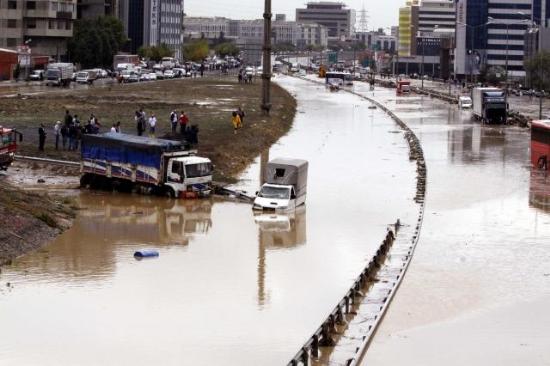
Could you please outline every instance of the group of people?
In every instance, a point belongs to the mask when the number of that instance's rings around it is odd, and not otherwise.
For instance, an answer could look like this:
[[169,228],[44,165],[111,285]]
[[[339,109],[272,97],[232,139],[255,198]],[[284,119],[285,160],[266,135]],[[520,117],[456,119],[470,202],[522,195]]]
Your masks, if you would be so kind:
[[[81,126],[78,115],[71,115],[67,109],[63,121],[57,121],[54,126],[55,142],[55,150],[64,149],[62,150],[74,151],[78,150],[83,134],[95,134],[99,133],[102,126],[96,116],[92,113],[88,119],[85,126]],[[177,135],[179,125],[179,135],[190,144],[197,144],[199,129],[197,125],[191,125],[189,117],[183,110],[179,113],[175,110],[172,110],[169,116],[172,135]],[[145,112],[142,108],[135,111],[134,117],[138,136],[143,136],[144,132],[148,131],[149,137],[156,138],[157,122],[157,118],[153,112],[148,118]],[[245,113],[240,106],[232,114],[231,122],[234,130],[234,134],[243,127]],[[38,129],[39,139],[39,151],[44,151],[44,147],[47,134],[45,126],[42,122]],[[115,133],[121,133],[121,121],[112,124],[110,132]]]
[[241,68],[238,73],[238,82],[241,83],[252,83],[253,81],[253,74],[249,72],[250,73],[247,73],[245,68]]
[[[77,114],[71,115],[69,110],[66,110],[63,121],[59,120],[55,123],[53,128],[55,139],[55,150],[60,150],[75,151],[79,149],[80,142],[83,134],[98,134],[102,126],[96,116],[92,113],[83,127]],[[39,140],[38,151],[44,151],[45,143],[47,134],[45,124],[41,123],[38,130]],[[120,133],[121,131],[120,122],[115,122],[110,131]]]

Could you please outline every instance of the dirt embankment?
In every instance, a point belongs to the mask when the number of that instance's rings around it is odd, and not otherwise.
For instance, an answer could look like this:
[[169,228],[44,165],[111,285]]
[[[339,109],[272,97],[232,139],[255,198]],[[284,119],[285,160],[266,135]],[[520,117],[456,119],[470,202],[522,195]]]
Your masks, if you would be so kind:
[[[199,126],[199,154],[208,157],[213,161],[216,171],[215,180],[231,181],[254,160],[256,156],[274,143],[290,129],[296,112],[296,101],[289,93],[274,84],[272,88],[272,101],[273,107],[269,116],[263,115],[260,109],[261,99],[261,83],[259,79],[253,84],[239,84],[235,77],[189,79],[99,87],[91,87],[80,90],[64,90],[54,89],[50,92],[0,98],[0,125],[15,127],[25,135],[19,150],[21,154],[62,159],[76,160],[80,157],[77,152],[55,150],[53,127],[56,120],[62,120],[66,109],[78,116],[83,126],[92,112],[96,115],[102,125],[101,132],[107,132],[115,121],[120,121],[123,133],[136,134],[136,128],[133,116],[136,110],[143,108],[148,117],[153,113],[158,117],[157,136],[170,135],[169,115],[172,110],[185,111],[191,123]],[[35,175],[30,178],[25,173],[21,179],[0,177],[0,265],[24,253],[37,248],[48,242],[70,225],[74,212],[69,199],[22,191],[14,186],[36,184]],[[246,112],[243,128],[235,135],[231,123],[231,112],[240,106]],[[39,152],[37,130],[40,123],[45,123],[48,133],[45,152]],[[46,174],[54,175],[70,174],[52,171]],[[11,171],[18,169],[25,170],[34,167],[17,167]],[[49,184],[51,180],[46,177],[44,183]]]
[[34,193],[22,190],[0,180],[0,266],[9,262],[14,258],[24,253],[38,248],[51,240],[70,226],[76,209],[72,204],[71,199],[60,197],[54,198],[43,193]]

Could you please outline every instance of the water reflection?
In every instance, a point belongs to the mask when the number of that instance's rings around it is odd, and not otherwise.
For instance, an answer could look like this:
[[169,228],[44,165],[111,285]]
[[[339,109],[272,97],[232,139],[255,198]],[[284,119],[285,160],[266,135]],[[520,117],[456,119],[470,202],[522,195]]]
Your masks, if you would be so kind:
[[525,137],[523,131],[518,131],[511,128],[477,125],[466,126],[449,129],[447,133],[448,154],[447,155],[450,162],[455,163],[474,163],[487,160],[507,162],[514,161],[523,161],[525,157],[522,142]]
[[16,263],[16,267],[26,269],[39,277],[55,281],[67,278],[84,281],[93,281],[110,276],[116,269],[117,251],[126,248],[130,252],[135,248],[149,245],[158,246],[173,246],[186,247],[195,236],[207,234],[212,225],[211,214],[212,202],[208,200],[196,200],[190,201],[161,199],[154,197],[100,193],[83,193],[80,198],[82,209],[77,220],[71,229],[44,250],[21,258]]
[[543,171],[532,169],[530,177],[529,202],[530,206],[541,210],[546,212],[550,212],[550,178],[547,171]]
[[283,214],[262,214],[255,216],[255,221],[259,229],[259,244],[258,267],[258,303],[261,308],[269,302],[269,291],[265,290],[266,272],[266,251],[288,250],[296,247],[305,244],[307,240],[306,229],[306,210],[305,206],[301,206],[291,213]]

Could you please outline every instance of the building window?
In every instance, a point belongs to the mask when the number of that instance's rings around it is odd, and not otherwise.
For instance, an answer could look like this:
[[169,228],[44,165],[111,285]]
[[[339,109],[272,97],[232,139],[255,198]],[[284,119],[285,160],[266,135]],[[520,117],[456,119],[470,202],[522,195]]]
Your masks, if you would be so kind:
[[36,1],[27,1],[26,4],[26,8],[29,10],[35,10],[36,8]]
[[26,24],[26,28],[29,29],[36,29],[36,20],[34,19],[28,19]]
[[7,26],[9,28],[16,28],[17,26],[17,20],[15,19],[8,19]]
[[15,38],[7,38],[7,47],[16,47],[17,45],[17,39]]
[[17,9],[17,1],[15,0],[8,0],[8,9]]

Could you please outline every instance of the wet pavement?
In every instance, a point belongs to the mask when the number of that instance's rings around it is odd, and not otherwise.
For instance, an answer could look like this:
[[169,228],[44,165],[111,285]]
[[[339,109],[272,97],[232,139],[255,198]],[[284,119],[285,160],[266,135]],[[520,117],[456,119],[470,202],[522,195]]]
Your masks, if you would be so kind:
[[[100,192],[83,192],[80,197],[82,209],[73,227],[44,249],[18,259],[0,274],[0,322],[4,336],[0,346],[0,364],[41,365],[74,364],[85,365],[148,364],[222,364],[279,365],[288,362],[341,297],[372,257],[385,233],[387,225],[399,218],[403,224],[416,221],[415,186],[415,164],[408,160],[408,148],[401,132],[382,111],[369,109],[369,103],[349,94],[327,92],[324,87],[282,76],[277,81],[298,97],[298,112],[293,129],[250,167],[243,175],[240,187],[252,193],[260,186],[260,166],[272,157],[292,157],[310,160],[307,206],[289,214],[255,216],[248,204],[212,200],[184,202],[157,198]],[[160,258],[138,261],[133,258],[133,251],[145,248],[159,249]]]
[[[530,134],[528,130],[515,127],[482,126],[471,121],[469,111],[459,111],[456,107],[434,99],[412,95],[397,98],[394,91],[377,88],[373,97],[385,104],[412,128],[422,143],[429,173],[425,216],[422,234],[409,270],[364,360],[364,365],[515,365],[519,364],[549,365],[550,315],[547,310],[550,305],[550,182],[548,176],[531,174],[529,155]],[[365,86],[358,83],[355,89],[372,96]]]

